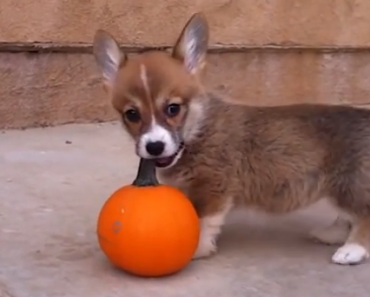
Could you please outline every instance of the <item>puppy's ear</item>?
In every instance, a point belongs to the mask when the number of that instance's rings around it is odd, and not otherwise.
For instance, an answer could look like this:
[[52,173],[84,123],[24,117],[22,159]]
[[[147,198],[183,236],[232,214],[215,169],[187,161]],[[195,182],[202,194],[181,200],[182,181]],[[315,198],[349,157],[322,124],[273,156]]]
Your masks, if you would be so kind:
[[93,47],[93,53],[96,61],[102,73],[103,81],[105,88],[111,89],[112,88],[118,71],[121,66],[126,62],[127,58],[125,54],[121,51],[117,42],[110,34],[103,30],[98,30],[94,36]]
[[204,14],[202,13],[195,13],[189,20],[183,29],[174,47],[172,55],[174,58],[180,60],[191,74],[196,74],[204,68],[206,64],[206,55],[208,46],[209,36],[209,30],[208,23]]

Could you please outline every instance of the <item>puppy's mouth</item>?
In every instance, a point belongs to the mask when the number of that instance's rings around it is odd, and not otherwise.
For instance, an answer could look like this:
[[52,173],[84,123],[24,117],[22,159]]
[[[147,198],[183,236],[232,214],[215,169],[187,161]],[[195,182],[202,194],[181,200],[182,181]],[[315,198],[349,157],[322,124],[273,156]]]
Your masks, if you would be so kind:
[[178,149],[173,155],[166,157],[156,158],[155,160],[156,166],[160,168],[164,168],[168,167],[173,164],[176,158],[177,158],[184,148],[184,143],[181,143],[178,148]]

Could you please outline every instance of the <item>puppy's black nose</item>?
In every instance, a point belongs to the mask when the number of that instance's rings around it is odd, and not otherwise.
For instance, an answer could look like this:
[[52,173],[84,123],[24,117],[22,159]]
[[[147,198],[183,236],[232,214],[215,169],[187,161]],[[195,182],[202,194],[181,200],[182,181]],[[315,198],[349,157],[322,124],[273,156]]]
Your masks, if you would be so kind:
[[148,142],[146,145],[146,149],[149,154],[153,156],[158,156],[162,154],[164,150],[165,146],[165,144],[164,143],[160,141],[155,141],[157,142]]

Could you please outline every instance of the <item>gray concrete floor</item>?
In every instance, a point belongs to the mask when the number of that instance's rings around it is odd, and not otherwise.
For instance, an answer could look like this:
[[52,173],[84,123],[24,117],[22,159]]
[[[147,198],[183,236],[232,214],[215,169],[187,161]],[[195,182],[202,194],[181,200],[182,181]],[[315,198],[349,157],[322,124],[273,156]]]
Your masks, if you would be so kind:
[[337,296],[360,297],[370,296],[370,262],[357,266],[347,267],[330,264],[330,258],[335,248],[314,243],[306,239],[306,232],[312,227],[327,224],[335,215],[329,207],[322,203],[307,210],[283,217],[272,218],[261,214],[236,212],[230,216],[219,242],[219,253],[210,259],[194,261],[179,274],[161,279],[144,279],[131,276],[115,269],[108,263],[98,246],[95,230],[98,212],[104,201],[116,188],[132,180],[136,171],[137,159],[133,154],[133,147],[117,122],[108,124],[68,125],[59,127],[18,131],[3,131],[0,136],[0,297],[35,297],[90,296],[167,297],[171,296],[216,297],[275,297],[320,297]]

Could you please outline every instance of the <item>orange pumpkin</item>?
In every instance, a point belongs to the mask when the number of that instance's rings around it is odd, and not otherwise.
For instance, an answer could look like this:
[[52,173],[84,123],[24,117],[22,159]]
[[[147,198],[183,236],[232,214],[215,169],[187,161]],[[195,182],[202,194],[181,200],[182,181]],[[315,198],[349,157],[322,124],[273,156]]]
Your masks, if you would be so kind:
[[110,196],[101,209],[98,220],[97,228],[98,240],[101,248],[109,260],[118,267],[132,274],[151,277],[168,275],[183,269],[190,261],[197,247],[200,233],[199,219],[195,210],[188,198],[176,188],[158,183],[155,172],[155,163],[151,160],[141,159],[137,176],[133,183],[119,189]]

